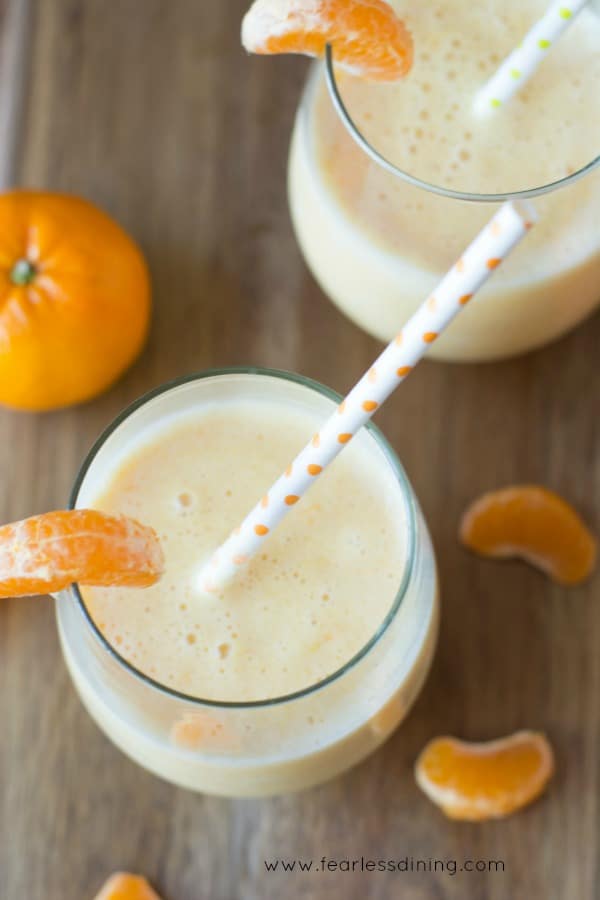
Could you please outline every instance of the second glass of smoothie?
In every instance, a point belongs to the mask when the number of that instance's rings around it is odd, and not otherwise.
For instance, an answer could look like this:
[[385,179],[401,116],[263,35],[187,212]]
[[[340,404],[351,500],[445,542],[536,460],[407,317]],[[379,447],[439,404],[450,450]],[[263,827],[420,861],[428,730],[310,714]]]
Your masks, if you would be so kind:
[[324,65],[314,65],[296,121],[290,154],[289,191],[292,218],[302,251],[318,282],[340,309],[367,332],[388,343],[492,215],[494,205],[512,196],[535,196],[540,222],[529,237],[432,348],[430,356],[453,361],[489,360],[523,353],[557,338],[583,320],[600,302],[600,52],[600,16],[594,7],[585,8],[530,81],[506,106],[486,117],[473,113],[474,95],[547,7],[546,0],[507,0],[474,4],[463,0],[422,3],[396,0],[392,4],[414,34],[415,62],[409,76],[395,84],[372,84],[339,72],[331,76],[342,104],[337,111],[328,93]]

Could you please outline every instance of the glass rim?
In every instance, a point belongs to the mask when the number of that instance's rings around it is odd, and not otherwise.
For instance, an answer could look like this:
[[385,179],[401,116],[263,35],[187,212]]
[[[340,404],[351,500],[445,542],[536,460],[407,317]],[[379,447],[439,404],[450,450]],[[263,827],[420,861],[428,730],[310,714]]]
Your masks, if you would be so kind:
[[600,166],[600,153],[594,158],[576,171],[562,178],[533,188],[495,193],[479,193],[455,190],[421,179],[398,167],[379,152],[364,135],[350,113],[343,99],[336,76],[333,49],[331,45],[326,45],[324,64],[327,86],[334,106],[343,124],[350,135],[363,151],[377,164],[385,170],[415,187],[451,199],[473,202],[488,203],[500,203],[507,200],[522,199],[530,199],[551,193],[578,181]]
[[[345,664],[317,682],[299,690],[268,699],[243,701],[222,701],[190,695],[157,681],[136,667],[118,652],[98,628],[85,603],[78,584],[74,582],[67,591],[73,594],[78,608],[97,643],[123,668],[138,681],[172,699],[203,707],[241,710],[273,707],[304,698],[330,685],[348,673],[369,654],[384,636],[400,610],[414,571],[416,553],[418,520],[414,492],[398,456],[379,428],[369,421],[364,427],[372,436],[383,453],[394,474],[401,491],[406,511],[406,522],[408,534],[406,559],[399,585],[390,608],[372,636]],[[211,368],[166,382],[145,393],[123,409],[101,433],[87,453],[75,479],[70,495],[68,509],[75,509],[80,491],[86,476],[98,453],[118,428],[138,410],[162,395],[190,383],[227,375],[247,375],[275,378],[305,387],[336,403],[342,402],[342,396],[316,380],[289,371],[265,367],[241,366]]]

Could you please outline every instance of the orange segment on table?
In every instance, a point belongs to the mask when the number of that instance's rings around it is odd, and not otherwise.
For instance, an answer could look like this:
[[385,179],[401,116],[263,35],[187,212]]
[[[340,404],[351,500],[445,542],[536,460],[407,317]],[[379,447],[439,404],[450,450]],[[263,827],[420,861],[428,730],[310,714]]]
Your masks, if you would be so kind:
[[242,29],[242,42],[248,51],[260,54],[299,53],[314,56],[322,56],[328,43],[332,45],[335,63],[366,79],[376,81],[396,81],[406,75],[412,66],[413,52],[412,39],[403,22],[398,18],[390,5],[382,0],[256,0],[244,18]]
[[424,749],[417,762],[415,772],[417,783],[432,801],[439,806],[449,818],[473,821],[504,817],[530,803],[542,793],[554,770],[554,760],[551,746],[544,735],[529,731],[522,731],[502,739],[481,743],[470,743],[450,737],[441,737],[433,740]]
[[128,873],[116,873],[111,876],[93,900],[161,900],[145,878]]
[[113,516],[94,510],[83,509],[51,512],[0,527],[0,598],[60,591],[75,582],[97,586],[145,587],[156,583],[163,571],[164,561],[161,547],[157,536],[153,529],[125,516]]
[[470,549],[482,555],[498,558],[520,557],[541,569],[560,584],[573,585],[584,581],[593,571],[597,553],[597,541],[574,509],[556,493],[538,485],[518,485],[485,494],[469,507],[463,516],[460,528],[461,541]]

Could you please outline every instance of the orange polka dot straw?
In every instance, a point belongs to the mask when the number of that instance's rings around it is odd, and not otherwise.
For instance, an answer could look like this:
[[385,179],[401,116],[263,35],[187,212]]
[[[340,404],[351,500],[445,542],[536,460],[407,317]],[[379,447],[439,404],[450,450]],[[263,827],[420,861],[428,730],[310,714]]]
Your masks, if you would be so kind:
[[428,297],[404,326],[401,333],[391,342],[299,455],[200,572],[200,586],[207,591],[218,590],[233,577],[240,566],[257,552],[265,539],[353,437],[405,378],[459,312],[467,306],[466,302],[495,272],[499,264],[521,240],[537,218],[535,211],[529,203],[511,201],[504,204],[449,271],[434,292],[436,301],[433,305]]

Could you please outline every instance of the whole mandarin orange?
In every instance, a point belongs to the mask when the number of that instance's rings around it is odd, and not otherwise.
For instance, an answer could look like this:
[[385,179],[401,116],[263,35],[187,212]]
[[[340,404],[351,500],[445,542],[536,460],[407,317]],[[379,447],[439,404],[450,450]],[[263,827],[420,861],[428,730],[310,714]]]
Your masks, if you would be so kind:
[[147,266],[137,245],[113,219],[89,202],[75,196],[24,190],[17,190],[0,195],[0,403],[19,410],[44,411],[83,402],[106,390],[136,358],[145,342],[150,314],[150,285]]

